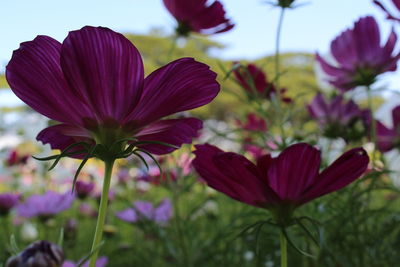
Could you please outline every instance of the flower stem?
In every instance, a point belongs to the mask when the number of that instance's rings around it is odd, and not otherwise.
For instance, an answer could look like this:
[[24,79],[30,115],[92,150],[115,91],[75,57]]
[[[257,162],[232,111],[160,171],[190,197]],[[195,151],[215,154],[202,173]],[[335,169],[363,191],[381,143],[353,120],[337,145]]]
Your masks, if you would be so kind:
[[375,121],[374,114],[373,99],[371,90],[370,86],[367,86],[368,103],[368,107],[371,113],[371,126],[370,124],[371,130],[371,141],[373,142],[374,146],[372,153],[372,159],[371,157],[372,164],[372,168],[376,167],[375,166],[375,158],[377,143],[376,124],[376,119]]
[[285,10],[285,8],[281,8],[278,24],[276,36],[276,41],[275,60],[275,75],[277,90],[279,91],[280,86],[279,82],[280,76],[280,43],[282,28]]
[[280,232],[280,240],[281,258],[281,267],[287,267],[287,241],[283,231],[282,229]]
[[98,247],[102,240],[103,229],[107,212],[108,198],[110,186],[111,176],[114,163],[114,159],[105,161],[105,172],[104,176],[103,187],[100,204],[96,228],[91,250],[92,255],[90,259],[90,263],[89,267],[95,267],[96,262],[98,255],[99,250]]

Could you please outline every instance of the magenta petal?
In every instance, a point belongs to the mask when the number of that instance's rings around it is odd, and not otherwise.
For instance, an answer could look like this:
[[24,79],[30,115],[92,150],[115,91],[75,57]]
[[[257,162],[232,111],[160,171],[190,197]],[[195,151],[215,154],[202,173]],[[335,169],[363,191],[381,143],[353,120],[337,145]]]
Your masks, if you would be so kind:
[[291,146],[284,150],[273,163],[271,167],[269,168],[268,173],[269,186],[275,191],[282,200],[286,200],[296,202],[304,191],[314,182],[318,175],[321,160],[320,155],[320,151],[310,145],[304,143],[300,143]]
[[355,148],[350,150],[345,153],[334,162],[319,175],[317,179],[307,192],[305,192],[302,198],[301,202],[302,204],[321,196],[338,190],[346,186],[362,175],[366,170],[369,162],[369,158],[365,150],[361,148]]
[[135,107],[141,95],[144,76],[143,64],[140,54],[132,43],[121,34],[115,32],[107,28],[86,26],[80,30],[70,32],[63,43],[61,53],[61,65],[66,78],[75,94],[85,101],[90,107],[98,119],[111,118],[121,121]]
[[81,123],[81,117],[90,114],[86,105],[70,90],[62,72],[60,65],[60,56],[61,44],[57,41],[47,36],[38,36],[33,41],[21,43],[20,48],[14,51],[12,58],[6,68],[6,77],[9,84],[14,93],[24,102],[38,112],[54,120],[69,123]]
[[[183,119],[178,119],[162,120],[155,122],[151,124],[135,135],[136,138],[140,141],[158,141],[167,143],[178,147],[185,143],[189,145],[192,141],[192,139],[198,136],[198,132],[202,127],[202,121],[198,119],[194,118],[185,118]],[[169,153],[175,150],[175,148],[163,145],[155,144],[147,144],[145,145],[140,145],[139,147],[144,149],[151,153],[159,155]]]
[[[194,167],[201,177],[206,181],[208,185],[216,190],[221,192],[236,200],[246,203],[250,205],[265,207],[276,200],[276,196],[268,187],[257,175],[259,175],[258,168],[242,156],[232,153],[226,153],[216,147],[207,144],[205,145],[197,145],[194,153],[196,156],[192,163]],[[264,193],[268,191],[271,191],[270,195]]]
[[[84,141],[88,143],[92,142],[89,134],[85,129],[65,124],[58,124],[60,125],[51,126],[44,129],[38,134],[36,139],[44,144],[50,144],[51,148],[54,149],[64,150],[70,145],[75,144],[73,143]],[[68,151],[71,153],[81,150],[84,147],[78,146]],[[77,158],[81,158],[84,156],[81,154],[80,154],[73,156]]]
[[379,150],[383,152],[387,152],[394,148],[396,140],[397,140],[397,135],[398,135],[396,131],[388,128],[379,121],[376,122],[377,130],[377,146]]
[[[392,110],[392,114],[393,126],[394,130],[400,131],[400,105],[398,106],[397,106]],[[400,132],[399,133],[400,135]]]
[[183,58],[172,62],[150,74],[145,80],[143,95],[134,111],[125,119],[125,122],[137,121],[141,126],[177,112],[188,110],[205,105],[215,98],[219,91],[220,87],[216,80],[216,74],[210,70],[208,66],[202,63],[197,62],[191,58]]

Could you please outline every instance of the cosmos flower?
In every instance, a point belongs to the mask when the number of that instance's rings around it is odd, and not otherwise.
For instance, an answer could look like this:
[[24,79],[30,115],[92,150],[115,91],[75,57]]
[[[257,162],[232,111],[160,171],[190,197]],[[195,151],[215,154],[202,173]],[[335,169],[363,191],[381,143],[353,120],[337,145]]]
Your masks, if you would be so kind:
[[69,192],[62,194],[52,191],[48,191],[42,195],[33,195],[27,198],[24,203],[19,204],[16,208],[18,215],[22,217],[28,218],[37,217],[46,219],[54,216],[61,212],[70,208],[73,202],[75,197]]
[[159,224],[164,224],[169,221],[172,215],[172,204],[169,199],[165,199],[155,208],[151,202],[141,201],[137,201],[133,203],[133,207],[121,211],[116,214],[117,217],[122,220],[130,223],[134,223],[140,221],[144,221],[148,220],[153,221]]
[[213,34],[225,32],[230,30],[235,26],[225,15],[224,7],[220,1],[216,0],[209,4],[207,0],[163,0],[165,6],[172,16],[174,16],[178,23],[176,30],[177,34],[181,36],[188,36],[191,32],[195,32],[203,34]]
[[[237,81],[242,88],[246,90],[247,93],[251,96],[261,96],[259,97],[270,99],[272,95],[277,93],[277,88],[273,83],[268,81],[266,74],[259,68],[254,64],[249,64],[242,66],[235,63],[238,67],[234,68],[233,73]],[[286,103],[290,103],[292,100],[291,98],[284,96],[284,95],[287,90],[283,87],[279,92],[281,100]]]
[[262,118],[253,113],[248,113],[247,116],[245,123],[239,120],[236,121],[237,126],[245,130],[250,131],[265,131],[267,130],[267,126],[265,120]]
[[3,216],[8,214],[10,210],[16,206],[19,202],[20,200],[20,196],[19,194],[9,193],[1,193],[0,196],[0,216]]
[[202,145],[197,145],[194,152],[196,156],[193,162],[194,168],[210,187],[225,194],[234,199],[250,205],[271,210],[276,217],[277,222],[285,225],[290,224],[292,213],[298,207],[314,199],[338,190],[346,186],[362,175],[366,170],[369,160],[366,151],[361,148],[355,148],[345,153],[324,170],[320,172],[321,155],[319,150],[305,143],[299,143],[286,148],[278,157],[273,158],[268,154],[259,158],[256,164],[238,154],[230,152],[225,152],[214,146],[208,144]]
[[342,95],[338,95],[327,101],[324,96],[319,92],[308,106],[308,110],[311,116],[317,121],[325,136],[331,138],[342,138],[347,141],[358,140],[369,133],[369,130],[371,118],[371,114],[369,110],[365,109],[360,109],[354,101],[350,100],[346,101]]
[[383,152],[387,152],[397,147],[399,148],[400,146],[400,106],[396,106],[392,111],[392,119],[393,125],[391,128],[387,127],[382,123],[379,121],[377,121],[377,132],[376,130],[377,138],[377,146],[379,150]]
[[[88,267],[89,265],[89,260],[82,264],[84,265],[79,265],[79,263],[75,263],[71,261],[67,260],[66,260],[61,267],[77,267],[78,265],[84,267]],[[100,257],[99,257],[96,262],[95,267],[103,267],[107,266],[108,260],[108,258],[104,256]]]
[[17,150],[13,149],[9,154],[6,161],[6,165],[8,166],[12,166],[20,164],[22,165],[26,163],[29,157],[28,155],[23,155],[19,154]]
[[[219,85],[216,80],[216,74],[206,65],[189,58],[178,59],[155,71],[145,78],[141,55],[132,43],[122,35],[107,28],[86,26],[79,30],[70,32],[62,44],[49,36],[38,36],[33,41],[22,43],[19,49],[14,51],[12,58],[6,68],[6,78],[13,92],[34,110],[60,123],[42,130],[36,138],[44,143],[49,143],[53,149],[63,150],[73,143],[80,142],[100,144],[111,152],[115,150],[121,151],[122,147],[112,147],[116,142],[133,137],[140,141],[159,141],[178,146],[184,143],[190,143],[192,139],[202,127],[202,121],[196,118],[160,119],[178,112],[192,109],[209,103],[219,92]],[[174,147],[157,144],[146,144],[139,147],[155,154],[164,154],[173,151]]]
[[92,193],[95,187],[95,184],[92,182],[77,181],[75,185],[76,195],[77,193],[78,198],[83,199],[90,195],[91,191]]
[[[400,14],[397,14],[397,16],[393,15],[384,5],[381,1],[377,0],[374,0],[373,3],[379,7],[386,15],[386,17],[388,20],[392,20],[395,21],[400,22]],[[397,10],[398,11],[400,11],[400,0],[391,0],[392,3]]]
[[342,91],[347,91],[359,86],[369,86],[374,83],[378,75],[387,72],[396,70],[400,53],[394,53],[395,44],[398,38],[393,29],[385,45],[381,46],[380,31],[377,23],[372,16],[367,16],[360,19],[355,23],[353,28],[347,30],[342,33],[332,42],[330,47],[332,55],[336,62],[335,64],[330,64],[317,53],[316,58],[323,70],[329,77],[328,82]]
[[64,254],[62,250],[58,245],[51,243],[47,241],[36,241],[30,245],[17,255],[9,258],[5,266],[8,267],[60,267],[64,260]]

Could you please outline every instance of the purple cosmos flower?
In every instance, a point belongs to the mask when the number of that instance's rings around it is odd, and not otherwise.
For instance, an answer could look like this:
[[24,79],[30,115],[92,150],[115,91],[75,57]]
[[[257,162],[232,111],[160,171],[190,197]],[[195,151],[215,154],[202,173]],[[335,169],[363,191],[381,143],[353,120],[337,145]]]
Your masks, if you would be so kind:
[[341,94],[334,97],[329,101],[319,92],[308,106],[309,112],[314,119],[316,119],[325,136],[331,138],[337,138],[342,137],[345,141],[358,140],[370,132],[369,130],[371,118],[371,114],[369,110],[365,109],[361,110],[353,100],[346,101]]
[[20,200],[20,196],[19,194],[9,193],[3,193],[1,194],[0,195],[0,216],[4,216],[8,214],[10,210],[18,204]]
[[178,23],[176,30],[177,34],[183,36],[188,36],[190,32],[195,32],[203,34],[213,34],[225,32],[230,30],[235,26],[230,20],[225,17],[225,11],[221,2],[217,0],[209,4],[207,0],[163,0],[165,6]]
[[95,187],[95,184],[91,182],[77,181],[75,185],[76,195],[77,193],[78,198],[83,199],[90,195],[91,191],[92,193]]
[[30,245],[17,255],[9,258],[5,266],[8,267],[60,267],[64,260],[64,254],[62,250],[58,245],[51,243],[47,241],[36,241]]
[[[379,8],[383,10],[383,11],[386,15],[386,18],[389,20],[393,20],[399,22],[400,22],[400,14],[399,14],[396,16],[391,14],[388,10],[381,2],[382,1],[374,0],[373,3],[379,7]],[[399,11],[400,11],[400,0],[391,0],[391,1],[396,9]]]
[[[96,262],[95,267],[103,267],[107,266],[108,260],[108,258],[104,256],[103,257],[99,257]],[[80,264],[78,263],[76,263],[66,260],[61,267],[76,267]],[[84,267],[88,267],[89,265],[89,261],[87,261],[82,265],[80,266]]]
[[29,157],[28,155],[23,155],[19,154],[17,150],[15,150],[15,149],[11,151],[7,158],[6,163],[7,166],[12,166],[16,165],[21,164],[21,165],[26,164],[27,161]]
[[[240,86],[244,88],[249,95],[257,95],[264,98],[270,99],[272,95],[277,93],[277,89],[273,83],[268,81],[266,74],[259,68],[253,64],[249,64],[245,66],[240,66],[233,71],[235,77]],[[283,87],[279,92],[281,100],[286,103],[290,103],[292,100],[291,98],[284,96],[284,95],[287,90]]]
[[396,106],[392,111],[392,117],[393,127],[391,128],[387,127],[383,124],[381,122],[377,121],[377,146],[379,150],[383,152],[387,152],[397,147],[400,148],[400,106]]
[[354,24],[354,28],[346,30],[337,37],[331,44],[331,52],[337,64],[330,64],[326,61],[317,53],[316,58],[325,73],[330,77],[328,81],[334,86],[343,91],[347,91],[359,86],[368,86],[374,83],[377,76],[383,73],[396,70],[399,57],[398,53],[394,54],[394,48],[397,40],[397,36],[393,29],[385,45],[381,47],[380,32],[377,23],[373,17],[369,16],[360,19]]
[[227,195],[236,200],[255,206],[272,210],[277,217],[278,223],[287,224],[295,208],[316,198],[338,190],[351,183],[365,172],[369,161],[366,151],[361,148],[355,148],[345,153],[328,167],[320,173],[321,154],[319,150],[305,143],[299,143],[286,148],[278,157],[273,158],[268,154],[259,158],[256,165],[237,153],[225,152],[214,146],[208,145],[197,145],[195,153],[196,157],[193,162],[195,169],[210,187]]
[[69,192],[62,194],[52,191],[48,191],[42,195],[33,195],[26,199],[24,203],[20,204],[16,207],[17,213],[20,217],[30,218],[34,217],[47,218],[51,217],[65,210],[70,208],[72,204],[75,197]]
[[248,131],[265,131],[267,130],[267,126],[265,120],[262,118],[253,113],[248,113],[247,116],[247,121],[243,123],[242,121],[238,120],[236,122],[238,126]]
[[[191,140],[202,126],[202,121],[195,118],[169,119],[159,120],[165,116],[202,106],[210,102],[219,93],[219,85],[216,80],[216,74],[206,65],[189,58],[178,59],[155,71],[145,78],[142,59],[138,51],[132,43],[122,35],[107,28],[86,26],[79,30],[70,32],[62,44],[49,36],[38,36],[33,41],[22,43],[19,49],[14,52],[12,58],[6,68],[6,78],[14,93],[33,109],[53,120],[60,122],[41,131],[36,138],[44,143],[49,143],[53,149],[63,149],[79,141],[100,144],[112,152],[114,142],[133,137],[140,141],[159,141],[179,146],[183,143],[191,143]],[[176,148],[157,144],[142,144],[140,147],[153,154],[164,154],[172,151]]]
[[169,199],[165,199],[157,206],[159,207],[154,207],[151,202],[141,201],[137,201],[133,203],[133,208],[129,208],[117,213],[116,216],[120,219],[130,223],[134,223],[138,221],[144,220],[148,220],[153,221],[159,224],[164,224],[169,221],[172,215],[172,204]]

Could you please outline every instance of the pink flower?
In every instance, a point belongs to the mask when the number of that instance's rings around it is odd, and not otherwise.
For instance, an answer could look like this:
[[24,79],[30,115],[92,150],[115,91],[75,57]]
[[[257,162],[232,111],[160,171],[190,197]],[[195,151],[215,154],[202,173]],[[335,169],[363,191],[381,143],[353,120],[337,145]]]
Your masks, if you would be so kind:
[[180,36],[188,36],[190,32],[195,32],[203,34],[213,34],[225,32],[230,30],[235,26],[229,19],[225,17],[225,11],[221,2],[217,0],[212,2],[211,4],[206,0],[163,0],[165,6],[171,14],[177,20],[178,24],[176,31]]
[[209,145],[197,145],[195,152],[196,157],[193,162],[193,166],[210,187],[225,194],[234,199],[247,204],[271,210],[277,217],[278,222],[285,224],[289,222],[294,209],[312,200],[345,187],[363,174],[367,168],[369,159],[365,150],[361,148],[355,148],[345,153],[328,167],[320,173],[321,154],[319,150],[305,143],[299,143],[286,148],[278,157],[273,158],[268,154],[258,159],[256,165],[241,155],[230,152],[225,152],[216,147]]
[[[89,265],[89,261],[87,261],[81,265],[80,266],[80,262],[76,263],[72,262],[73,261],[65,260],[61,267],[78,267],[76,266],[88,267]],[[96,262],[95,267],[103,267],[107,266],[108,260],[108,258],[104,256],[103,257],[99,257]]]
[[331,44],[331,52],[337,64],[332,65],[326,61],[317,53],[316,58],[325,73],[330,77],[328,81],[334,86],[343,91],[347,91],[359,86],[369,86],[374,83],[378,75],[390,71],[395,71],[397,67],[397,62],[400,55],[394,52],[395,45],[397,40],[397,36],[393,29],[385,45],[381,47],[380,33],[377,22],[372,16],[367,16],[360,19],[354,24],[354,28],[346,30],[337,37]]
[[371,114],[369,110],[365,109],[360,109],[354,101],[350,100],[346,101],[342,95],[335,96],[330,100],[326,100],[324,96],[319,92],[308,106],[308,110],[311,116],[317,121],[325,136],[331,138],[342,138],[347,141],[358,140],[368,134],[371,120]]
[[[113,153],[113,144],[120,140],[133,137],[140,141],[159,141],[179,146],[183,143],[191,143],[191,139],[197,135],[197,131],[202,128],[202,121],[195,118],[169,119],[161,120],[161,118],[183,111],[202,106],[210,102],[219,93],[219,85],[216,80],[216,74],[206,65],[189,58],[178,59],[155,71],[145,78],[142,59],[138,51],[132,43],[122,35],[107,28],[87,26],[79,30],[70,32],[62,44],[48,36],[38,36],[33,41],[22,43],[19,49],[13,52],[13,56],[6,68],[7,80],[15,94],[36,111],[60,123],[42,130],[36,138],[44,143],[49,143],[53,149],[64,149],[71,144],[81,141],[91,144],[100,144]],[[176,148],[157,144],[137,145],[153,154],[164,154],[172,151]]]
[[262,118],[253,113],[248,113],[247,116],[247,121],[245,122],[244,123],[239,120],[237,120],[237,125],[243,129],[245,130],[252,131],[265,131],[267,130],[267,126],[265,120]]
[[[270,99],[272,95],[277,93],[277,89],[273,83],[268,81],[266,74],[254,64],[249,64],[245,66],[240,66],[236,68],[233,72],[236,79],[240,86],[243,87],[250,96],[261,96],[259,97]],[[292,100],[291,98],[284,96],[284,95],[287,90],[283,88],[279,90],[279,94],[282,101],[289,104]]]
[[[386,18],[389,20],[393,20],[399,22],[400,22],[400,14],[397,14],[397,16],[392,15],[388,10],[381,2],[382,1],[374,0],[373,3],[379,7],[379,8],[383,10],[383,11],[386,15]],[[392,3],[397,10],[398,11],[400,11],[400,0],[391,0]]]
[[392,120],[393,124],[392,128],[388,128],[383,124],[381,122],[377,121],[377,146],[379,150],[383,152],[387,152],[395,148],[400,148],[400,106],[396,106],[392,111]]
[[15,149],[10,152],[6,161],[6,165],[9,166],[14,166],[20,164],[22,165],[26,163],[29,157],[28,155],[22,155]]
[[77,181],[75,185],[76,195],[77,193],[78,198],[83,199],[84,199],[92,193],[95,187],[95,184],[92,182]]

